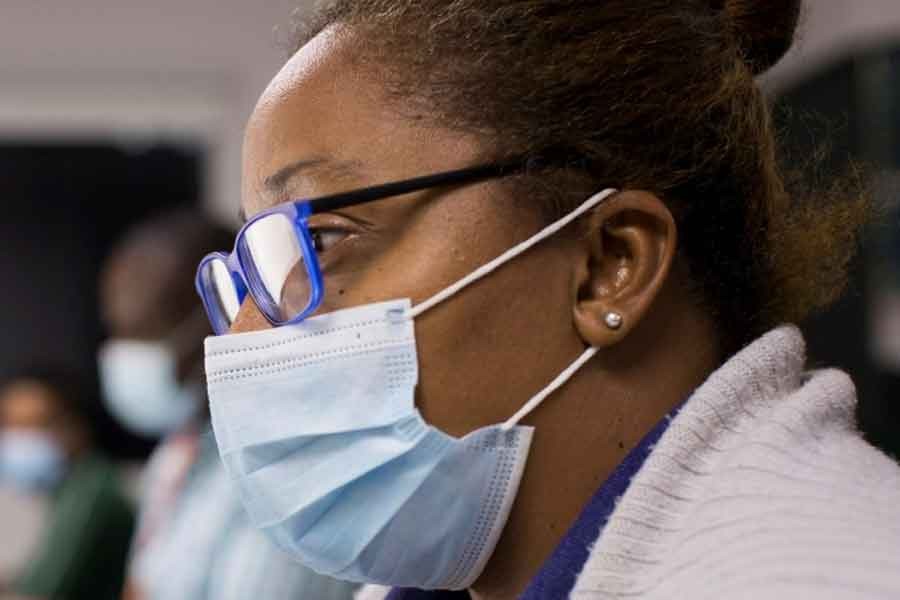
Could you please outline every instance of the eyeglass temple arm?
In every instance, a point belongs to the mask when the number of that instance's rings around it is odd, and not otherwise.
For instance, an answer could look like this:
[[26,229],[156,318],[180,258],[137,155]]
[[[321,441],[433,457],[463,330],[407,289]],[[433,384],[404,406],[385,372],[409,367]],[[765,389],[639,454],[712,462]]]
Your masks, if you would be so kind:
[[333,211],[351,206],[431,188],[472,183],[489,179],[500,178],[521,174],[553,166],[561,166],[571,164],[571,160],[549,160],[542,158],[523,159],[519,158],[509,161],[466,168],[379,185],[349,192],[320,197],[310,201],[310,207],[313,213]]

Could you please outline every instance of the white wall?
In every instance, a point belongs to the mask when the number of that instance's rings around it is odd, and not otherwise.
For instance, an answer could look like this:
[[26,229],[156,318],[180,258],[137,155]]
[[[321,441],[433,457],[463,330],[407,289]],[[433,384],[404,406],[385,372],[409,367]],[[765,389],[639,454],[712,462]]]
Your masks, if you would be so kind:
[[[276,43],[275,26],[285,26],[292,9],[311,0],[0,0],[0,137],[79,135],[102,133],[139,140],[161,136],[200,139],[209,142],[214,150],[209,177],[209,206],[222,216],[233,216],[239,193],[241,132],[243,124],[259,93],[285,57],[285,50]],[[900,38],[900,0],[807,0],[809,8],[802,41],[769,79],[775,88],[820,66],[834,54],[877,37]]]

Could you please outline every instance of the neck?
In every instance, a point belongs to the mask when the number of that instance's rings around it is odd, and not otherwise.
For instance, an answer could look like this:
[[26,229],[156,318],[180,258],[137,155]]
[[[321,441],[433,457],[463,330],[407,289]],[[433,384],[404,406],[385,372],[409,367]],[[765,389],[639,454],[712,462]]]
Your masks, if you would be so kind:
[[516,501],[501,539],[485,571],[470,591],[473,600],[513,600],[524,591],[593,495],[627,454],[656,424],[689,396],[722,361],[717,352],[713,327],[704,316],[691,309],[673,318],[672,314],[652,316],[616,348],[600,352],[590,365],[536,411],[527,421],[536,429],[529,460]]

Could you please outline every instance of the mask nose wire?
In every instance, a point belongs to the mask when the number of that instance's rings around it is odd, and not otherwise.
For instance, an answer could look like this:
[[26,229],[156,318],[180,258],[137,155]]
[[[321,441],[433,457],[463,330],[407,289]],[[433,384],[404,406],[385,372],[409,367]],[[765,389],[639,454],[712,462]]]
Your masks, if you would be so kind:
[[453,296],[466,287],[491,273],[504,264],[510,261],[542,241],[554,235],[582,216],[587,212],[617,192],[615,189],[607,189],[592,196],[569,214],[545,228],[530,238],[515,246],[456,282],[419,304],[405,311],[403,317],[408,318],[414,318]]

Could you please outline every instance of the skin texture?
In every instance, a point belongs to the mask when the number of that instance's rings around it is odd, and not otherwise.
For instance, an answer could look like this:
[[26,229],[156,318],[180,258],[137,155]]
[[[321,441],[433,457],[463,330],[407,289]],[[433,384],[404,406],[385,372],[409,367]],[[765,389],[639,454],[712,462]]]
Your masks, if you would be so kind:
[[[660,199],[643,191],[623,191],[579,222],[415,320],[421,374],[416,403],[427,421],[455,437],[507,419],[590,346],[600,348],[597,356],[525,421],[537,430],[518,497],[497,550],[471,592],[475,599],[512,599],[522,592],[598,486],[645,433],[702,382],[719,361],[714,327],[687,298],[681,264],[675,259],[677,234],[672,216]],[[246,131],[242,207],[248,216],[295,197],[311,197],[483,162],[484,147],[477,139],[403,116],[384,99],[376,74],[361,71],[354,59],[358,41],[351,30],[328,28],[298,52],[278,74],[260,100]],[[501,182],[489,182],[452,189],[431,190],[314,217],[310,225],[324,229],[322,259],[327,293],[321,312],[389,299],[410,297],[415,305],[546,226],[546,220],[528,196],[509,194]],[[271,327],[248,298],[233,327],[233,333]],[[302,171],[279,190],[267,189],[267,180],[287,165],[310,160],[323,161]],[[625,324],[614,332],[603,323],[608,311],[621,313]]]
[[88,447],[88,437],[83,422],[63,410],[61,401],[54,390],[40,382],[27,379],[12,382],[0,391],[0,430],[26,430],[39,431],[53,436],[61,446],[68,457],[73,460]]

